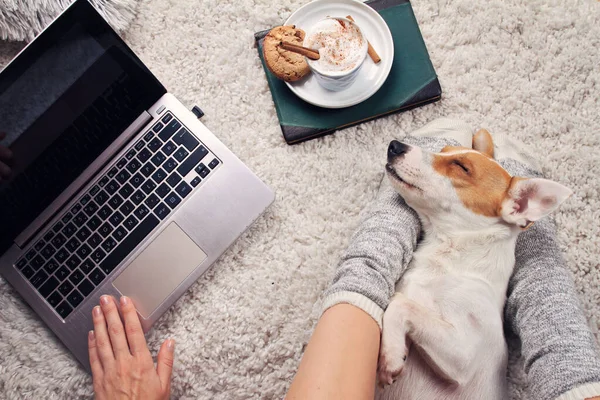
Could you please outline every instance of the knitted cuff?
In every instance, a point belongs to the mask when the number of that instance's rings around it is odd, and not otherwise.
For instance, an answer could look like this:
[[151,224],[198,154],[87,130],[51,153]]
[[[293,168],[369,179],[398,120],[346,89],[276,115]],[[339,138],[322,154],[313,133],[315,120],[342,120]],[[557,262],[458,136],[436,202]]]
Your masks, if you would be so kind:
[[377,323],[381,331],[382,327],[383,309],[367,297],[359,293],[347,291],[340,291],[331,294],[326,297],[323,302],[322,313],[333,306],[339,304],[350,304],[359,308],[371,316]]
[[600,399],[600,382],[591,382],[583,385],[572,389],[565,393],[559,396],[556,400],[596,400]]

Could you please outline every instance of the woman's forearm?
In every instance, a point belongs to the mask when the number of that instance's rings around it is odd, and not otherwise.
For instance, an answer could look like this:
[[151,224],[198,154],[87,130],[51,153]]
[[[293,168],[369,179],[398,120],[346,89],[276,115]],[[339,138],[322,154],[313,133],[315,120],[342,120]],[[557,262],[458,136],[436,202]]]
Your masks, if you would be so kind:
[[348,304],[338,304],[328,309],[321,317],[305,351],[297,373],[290,387],[286,399],[309,399],[313,400],[326,399],[330,400],[337,399],[352,400],[357,399],[372,399],[374,395],[380,336],[380,331],[378,325],[372,317],[359,308]]

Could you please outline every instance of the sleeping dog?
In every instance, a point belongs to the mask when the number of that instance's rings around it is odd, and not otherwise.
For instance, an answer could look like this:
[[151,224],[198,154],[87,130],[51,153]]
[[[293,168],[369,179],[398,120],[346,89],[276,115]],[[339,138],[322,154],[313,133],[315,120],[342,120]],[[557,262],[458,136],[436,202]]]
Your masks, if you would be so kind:
[[473,149],[447,146],[439,153],[430,153],[420,148],[393,141],[389,145],[386,169],[393,186],[419,216],[424,230],[424,239],[420,242],[407,271],[396,286],[396,293],[384,314],[378,373],[379,382],[385,387],[378,392],[378,399],[483,399],[490,400],[507,398],[506,370],[507,350],[503,334],[503,311],[507,287],[515,262],[515,245],[519,233],[557,208],[572,193],[568,188],[549,180],[512,177],[494,159],[494,147],[490,133],[481,129],[473,138]]

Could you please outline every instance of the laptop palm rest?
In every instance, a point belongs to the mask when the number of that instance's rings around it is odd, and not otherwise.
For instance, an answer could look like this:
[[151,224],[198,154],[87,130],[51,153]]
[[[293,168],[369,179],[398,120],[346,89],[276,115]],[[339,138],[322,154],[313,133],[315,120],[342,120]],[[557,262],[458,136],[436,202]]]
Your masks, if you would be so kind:
[[132,299],[138,311],[143,318],[148,318],[156,309],[175,289],[189,274],[205,260],[207,256],[188,236],[176,223],[172,222],[151,242],[113,282],[113,286],[120,292]]

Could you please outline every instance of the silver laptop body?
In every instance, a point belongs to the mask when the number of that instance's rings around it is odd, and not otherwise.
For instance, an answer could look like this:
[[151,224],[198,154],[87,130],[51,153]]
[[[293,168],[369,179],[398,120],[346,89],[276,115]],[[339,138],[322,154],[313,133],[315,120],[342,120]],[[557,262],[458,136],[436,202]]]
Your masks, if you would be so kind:
[[88,371],[87,332],[92,329],[91,312],[102,294],[130,296],[138,309],[143,326],[146,331],[216,260],[274,200],[274,193],[207,129],[199,120],[162,86],[86,0],[77,0],[16,57],[0,74],[0,129],[8,132],[7,143],[13,154],[11,178],[0,181],[0,272]]

